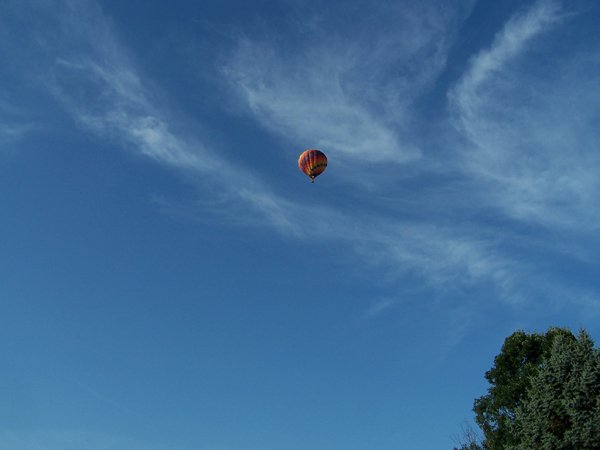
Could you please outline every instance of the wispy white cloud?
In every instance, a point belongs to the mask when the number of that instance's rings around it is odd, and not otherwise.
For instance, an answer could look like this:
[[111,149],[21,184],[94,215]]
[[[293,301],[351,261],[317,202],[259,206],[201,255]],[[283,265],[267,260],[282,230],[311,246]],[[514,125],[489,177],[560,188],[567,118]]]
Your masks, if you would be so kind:
[[[266,225],[288,236],[341,242],[369,265],[383,267],[396,278],[417,277],[427,289],[441,296],[480,284],[490,286],[497,296],[517,304],[534,268],[501,250],[489,229],[463,226],[459,221],[441,221],[429,211],[417,220],[397,219],[376,208],[369,215],[324,204],[319,207],[291,200],[277,193],[255,175],[213,149],[209,136],[177,126],[179,116],[137,67],[134,60],[120,44],[108,20],[94,3],[68,2],[52,12],[57,22],[53,40],[39,38],[48,66],[39,79],[80,126],[169,168],[209,180],[219,195],[203,205],[202,215],[213,210],[237,223]],[[390,34],[376,33],[365,45],[335,37],[326,45],[316,40],[292,55],[289,64],[278,64],[284,47],[244,38],[224,70],[256,118],[269,129],[299,141],[305,136],[318,136],[316,145],[324,144],[334,152],[353,154],[360,161],[406,161],[419,156],[411,135],[402,127],[411,120],[409,106],[437,78],[445,63],[445,53],[453,32],[449,31],[458,13],[443,16],[433,8],[425,8],[422,15],[399,14]],[[484,141],[489,112],[483,87],[535,33],[522,30],[540,30],[558,14],[556,8],[539,6],[535,11],[512,20],[487,53],[480,54],[455,90],[453,100],[466,133],[480,151],[488,142],[503,150],[500,132],[493,141]],[[470,157],[469,170],[481,178],[490,168],[490,158]],[[509,156],[500,157],[508,165]]]
[[528,43],[555,23],[560,19],[560,4],[554,0],[540,0],[531,9],[510,19],[501,32],[497,34],[490,49],[483,51],[472,60],[470,68],[462,78],[459,89],[461,95],[458,98],[458,102],[462,108],[467,113],[471,112],[474,105],[478,103],[477,94],[489,77],[502,70],[507,63],[525,50]]
[[5,143],[13,141],[18,139],[23,136],[27,135],[33,129],[33,125],[24,123],[20,121],[16,121],[14,122],[5,122],[0,125],[0,143]]
[[454,226],[442,227],[426,223],[399,223],[390,221],[384,226],[373,224],[371,233],[361,230],[362,239],[356,248],[370,261],[376,261],[388,270],[401,275],[412,274],[425,281],[426,288],[441,296],[462,291],[477,284],[489,284],[495,291],[494,295],[507,300],[516,300],[516,292],[519,285],[519,277],[515,276],[517,267],[525,270],[525,265],[510,257],[503,255],[493,240],[486,239],[474,230],[461,229]]
[[[56,96],[81,124],[103,135],[113,136],[127,146],[168,166],[200,172],[214,180],[222,189],[221,198],[229,208],[221,208],[220,214],[228,212],[247,223],[263,223],[293,237],[342,241],[371,264],[384,266],[398,276],[415,275],[439,293],[478,283],[489,283],[496,286],[500,295],[513,295],[515,261],[499,254],[492,242],[477,238],[477,234],[451,226],[436,226],[427,221],[406,222],[377,216],[366,218],[355,212],[350,214],[325,206],[303,205],[278,196],[253,175],[230,161],[220,160],[197,135],[184,137],[171,131],[172,119],[157,105],[144,81],[116,40],[107,22],[95,19],[95,35],[84,38],[95,49],[84,54],[76,53],[68,59],[57,58],[50,84]],[[310,126],[318,127],[313,132],[333,141],[327,143],[327,148],[347,152],[366,152],[363,158],[377,160],[404,158],[409,154],[396,145],[387,145],[397,139],[398,131],[384,123],[389,117],[400,118],[409,108],[399,103],[398,113],[389,113],[402,96],[409,102],[437,76],[444,63],[448,20],[427,8],[422,19],[416,19],[405,10],[401,16],[400,32],[376,37],[371,42],[375,50],[349,43],[344,51],[341,42],[306,49],[299,59],[283,66],[276,62],[271,50],[257,48],[247,40],[243,42],[229,68],[237,67],[236,76],[247,77],[241,88],[256,84],[268,87],[246,91],[257,108],[273,108],[270,120],[256,109],[259,120],[279,127],[278,131],[311,136]],[[377,87],[384,75],[373,76],[364,89],[351,85],[352,77],[363,76],[375,67],[384,73],[402,68],[410,72],[398,81],[389,81],[384,89]],[[367,98],[381,100],[384,112],[376,116],[368,106]],[[311,112],[314,101],[326,114],[317,118]],[[392,64],[386,63],[389,53],[397,55]],[[88,55],[100,53],[102,58],[91,59]],[[348,121],[347,115],[360,115]],[[406,68],[421,59],[416,67]],[[341,143],[341,138],[349,140],[346,145]],[[389,140],[375,145],[378,139]]]
[[35,124],[30,119],[25,117],[27,114],[19,108],[7,93],[0,90],[0,144],[4,144],[13,142],[28,134],[36,128]]
[[389,298],[383,298],[385,299],[380,299],[372,303],[367,312],[367,317],[374,317],[379,315],[388,310],[396,305],[396,303],[393,299]]
[[196,177],[212,181],[218,187],[220,201],[248,205],[254,214],[258,214],[283,227],[285,222],[281,215],[281,208],[271,200],[264,184],[251,173],[223,158],[207,141],[207,136],[187,131],[176,125],[187,120],[171,110],[164,98],[159,99],[158,88],[141,75],[133,59],[119,42],[108,20],[93,2],[67,2],[60,10],[53,13],[60,18],[56,32],[59,37],[53,46],[44,40],[43,46],[46,52],[52,55],[48,69],[38,80],[46,86],[53,96],[82,128],[93,132],[102,138],[110,140],[135,153],[148,157],[165,166],[191,173]]
[[103,55],[103,59],[93,59],[86,53],[75,53],[66,57],[58,56],[44,81],[55,97],[81,125],[104,137],[113,139],[161,163],[182,169],[187,169],[211,173],[222,167],[222,162],[213,155],[209,155],[205,145],[197,140],[187,140],[175,135],[170,129],[170,119],[154,104],[149,88],[145,86],[139,78],[134,66],[120,51],[112,35],[106,33],[104,37],[99,36],[90,40],[94,46],[103,46],[108,39],[108,45],[114,48],[114,53]]
[[[415,101],[433,82],[445,66],[447,51],[463,8],[453,6],[442,9],[428,2],[425,6],[407,8],[382,3],[363,8],[362,15],[350,29],[336,29],[324,32],[335,18],[306,12],[299,21],[291,22],[296,34],[303,37],[300,44],[285,42],[278,36],[270,36],[268,40],[244,37],[222,70],[236,92],[245,103],[251,115],[266,128],[301,146],[325,147],[331,154],[350,155],[358,162],[405,162],[417,159],[422,155],[419,145],[410,131],[411,109]],[[332,16],[340,11],[329,11]]]
[[600,66],[596,52],[584,49],[564,55],[556,48],[561,39],[553,40],[553,31],[559,31],[567,15],[558,1],[543,0],[537,2],[532,8],[512,18],[498,35],[489,49],[481,52],[472,60],[469,68],[449,97],[460,129],[471,144],[464,153],[464,168],[480,182],[482,197],[515,219],[540,225],[565,229],[575,232],[597,229],[600,211],[597,207],[600,184],[597,174],[600,169],[600,157],[596,149],[600,133],[594,121],[600,112],[600,78],[597,74]]

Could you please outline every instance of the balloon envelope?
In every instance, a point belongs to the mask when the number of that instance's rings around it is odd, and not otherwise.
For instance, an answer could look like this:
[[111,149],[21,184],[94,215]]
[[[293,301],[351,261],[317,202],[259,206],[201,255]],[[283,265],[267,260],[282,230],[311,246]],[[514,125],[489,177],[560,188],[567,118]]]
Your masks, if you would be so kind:
[[326,155],[318,149],[307,149],[299,156],[298,163],[299,169],[304,173],[311,178],[311,182],[326,169],[328,163]]

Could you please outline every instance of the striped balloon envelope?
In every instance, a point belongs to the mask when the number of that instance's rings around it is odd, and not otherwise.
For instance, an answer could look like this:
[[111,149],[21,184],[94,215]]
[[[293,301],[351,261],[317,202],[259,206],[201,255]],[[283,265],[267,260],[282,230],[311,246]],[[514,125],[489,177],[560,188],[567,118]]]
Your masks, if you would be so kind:
[[314,183],[314,179],[326,169],[328,162],[326,155],[318,149],[307,149],[299,156],[298,163],[299,169],[308,176],[310,177],[312,183]]

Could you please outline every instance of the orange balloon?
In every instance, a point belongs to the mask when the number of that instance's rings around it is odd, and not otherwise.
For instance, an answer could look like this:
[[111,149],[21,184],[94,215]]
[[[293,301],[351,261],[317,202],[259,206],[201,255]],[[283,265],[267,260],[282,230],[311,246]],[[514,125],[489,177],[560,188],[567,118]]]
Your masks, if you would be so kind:
[[326,169],[328,162],[326,155],[318,149],[307,149],[299,156],[298,163],[299,169],[312,179],[311,180],[314,184],[314,179]]

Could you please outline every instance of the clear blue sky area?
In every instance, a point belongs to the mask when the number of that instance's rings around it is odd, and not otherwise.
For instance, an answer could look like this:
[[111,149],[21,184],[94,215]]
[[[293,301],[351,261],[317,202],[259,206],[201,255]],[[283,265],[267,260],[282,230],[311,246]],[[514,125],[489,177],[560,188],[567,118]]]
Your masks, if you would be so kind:
[[[313,1],[4,0],[0,2],[0,311],[0,450],[450,450],[466,421],[472,423],[472,401],[487,389],[484,377],[506,336],[519,329],[544,332],[549,326],[583,327],[600,340],[600,4],[594,0],[486,1]],[[297,157],[306,148],[318,148],[327,154],[330,165],[314,184],[298,170]]]

